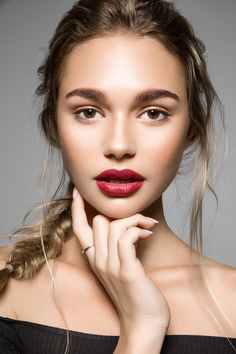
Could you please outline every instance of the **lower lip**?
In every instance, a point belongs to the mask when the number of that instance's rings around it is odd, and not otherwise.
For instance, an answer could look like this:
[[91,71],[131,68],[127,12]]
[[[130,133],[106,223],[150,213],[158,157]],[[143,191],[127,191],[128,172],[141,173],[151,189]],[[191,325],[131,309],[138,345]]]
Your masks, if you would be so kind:
[[127,183],[110,183],[105,181],[97,180],[96,181],[96,182],[99,188],[106,193],[111,196],[124,196],[129,195],[135,192],[142,186],[143,182],[144,181],[139,181]]

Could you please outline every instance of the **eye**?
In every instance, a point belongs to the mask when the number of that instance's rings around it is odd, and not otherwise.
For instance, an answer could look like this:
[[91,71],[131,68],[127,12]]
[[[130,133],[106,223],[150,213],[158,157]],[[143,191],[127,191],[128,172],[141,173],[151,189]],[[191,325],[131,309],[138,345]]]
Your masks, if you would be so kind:
[[[96,113],[102,114],[98,112],[98,111],[92,108],[86,108],[75,111],[74,113],[73,113],[77,120],[85,121],[87,123],[92,123],[98,119],[99,118],[95,118]],[[141,114],[141,116],[145,114],[147,114],[149,119],[145,119],[145,120],[149,120],[154,122],[155,123],[165,119],[169,116],[171,115],[165,111],[160,110],[155,108],[156,109],[152,108],[154,109],[150,109]]]
[[99,112],[94,109],[90,108],[88,108],[84,109],[78,110],[73,113],[77,119],[81,120],[86,121],[89,123],[93,121],[97,120],[97,118],[94,118],[94,115]]
[[[156,122],[157,120],[157,122],[167,118],[167,117],[171,115],[165,111],[160,110],[155,108],[156,109],[152,108],[154,109],[150,109],[146,111],[142,114],[141,113],[141,117],[142,115],[147,114],[148,118],[152,121]],[[158,119],[159,118],[161,119]]]

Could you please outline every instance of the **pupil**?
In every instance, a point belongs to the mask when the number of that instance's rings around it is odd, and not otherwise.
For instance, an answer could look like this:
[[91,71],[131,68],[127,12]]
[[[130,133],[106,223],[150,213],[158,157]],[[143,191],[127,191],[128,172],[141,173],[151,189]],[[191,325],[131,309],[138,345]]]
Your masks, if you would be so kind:
[[148,113],[150,118],[155,118],[153,119],[158,118],[159,114],[159,111],[157,110],[150,110]]
[[84,112],[84,113],[87,119],[88,118],[93,118],[95,113],[95,111],[91,109],[86,109]]

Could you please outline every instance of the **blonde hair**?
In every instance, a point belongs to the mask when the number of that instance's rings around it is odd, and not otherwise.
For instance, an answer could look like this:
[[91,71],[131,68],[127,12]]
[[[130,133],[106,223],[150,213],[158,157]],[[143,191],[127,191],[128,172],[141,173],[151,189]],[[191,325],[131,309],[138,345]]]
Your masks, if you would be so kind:
[[[223,111],[221,103],[213,87],[208,74],[204,54],[205,49],[203,43],[196,36],[191,25],[170,2],[154,0],[80,0],[62,17],[50,42],[49,48],[44,60],[38,71],[41,82],[36,91],[36,96],[43,98],[42,110],[39,116],[38,123],[48,144],[48,154],[41,178],[41,185],[43,185],[48,162],[51,158],[53,149],[60,151],[60,143],[58,135],[56,120],[56,110],[59,85],[65,59],[75,46],[94,38],[109,36],[116,33],[150,37],[162,43],[182,64],[185,71],[187,87],[190,125],[194,132],[192,144],[184,155],[178,174],[182,176],[189,163],[193,163],[193,167],[188,170],[192,172],[193,184],[193,190],[190,208],[190,244],[192,252],[192,262],[200,272],[196,275],[194,271],[192,276],[201,281],[203,286],[228,325],[233,328],[232,324],[220,306],[210,286],[202,256],[203,249],[202,214],[204,192],[208,188],[215,198],[218,206],[218,199],[213,187],[215,177],[212,162],[216,148],[214,120],[214,108],[217,104],[221,112],[220,116],[224,133],[226,133]],[[44,215],[33,224],[19,228],[13,231],[12,235],[22,235],[18,241],[11,245],[7,259],[7,263],[12,265],[13,269],[11,273],[4,268],[0,273],[0,294],[6,289],[9,277],[17,279],[31,279],[46,262],[55,288],[56,284],[48,260],[58,258],[62,251],[63,244],[69,239],[72,228],[71,209],[73,182],[68,181],[65,188],[66,172],[62,168],[62,174],[57,190],[47,202],[43,201],[39,206],[29,211],[23,219],[23,223],[33,211],[42,210]],[[223,320],[219,319],[211,312],[213,318],[223,334],[224,329]],[[67,332],[67,346],[65,352],[68,352],[69,336],[68,328],[65,321]],[[226,159],[227,153],[227,136],[225,142]],[[193,248],[195,242],[197,247],[197,253]],[[62,190],[61,197],[56,196]],[[236,350],[228,338],[231,346]]]

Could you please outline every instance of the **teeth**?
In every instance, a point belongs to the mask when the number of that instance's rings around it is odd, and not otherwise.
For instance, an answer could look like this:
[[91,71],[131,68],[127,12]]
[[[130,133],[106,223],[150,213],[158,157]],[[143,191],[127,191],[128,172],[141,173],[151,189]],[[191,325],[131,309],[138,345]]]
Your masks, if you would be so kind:
[[134,181],[130,180],[120,180],[106,179],[107,182],[111,183],[115,183],[119,184],[124,183],[130,183]]

